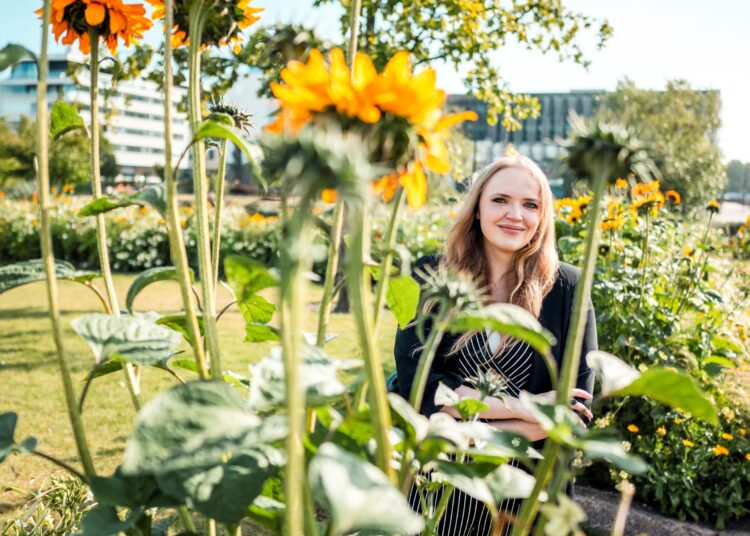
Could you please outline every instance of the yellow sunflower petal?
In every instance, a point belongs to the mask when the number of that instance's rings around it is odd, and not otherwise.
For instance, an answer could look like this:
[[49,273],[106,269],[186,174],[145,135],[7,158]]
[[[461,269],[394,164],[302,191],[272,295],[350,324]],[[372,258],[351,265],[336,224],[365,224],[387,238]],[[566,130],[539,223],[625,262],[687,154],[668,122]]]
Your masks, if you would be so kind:
[[417,165],[412,172],[405,173],[400,176],[399,181],[406,191],[407,197],[407,202],[412,209],[419,208],[425,204],[427,195],[427,179],[421,166]]

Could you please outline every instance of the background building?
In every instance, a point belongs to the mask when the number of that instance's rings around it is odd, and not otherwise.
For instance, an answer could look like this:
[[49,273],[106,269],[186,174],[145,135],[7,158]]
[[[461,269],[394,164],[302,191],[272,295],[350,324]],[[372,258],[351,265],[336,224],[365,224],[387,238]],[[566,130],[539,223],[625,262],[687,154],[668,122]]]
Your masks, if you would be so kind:
[[[124,81],[111,88],[111,75],[101,72],[99,78],[99,108],[104,134],[111,143],[119,170],[117,182],[141,184],[160,180],[160,169],[165,165],[164,142],[164,96],[155,83],[142,80]],[[33,61],[27,60],[16,64],[0,83],[0,116],[4,116],[11,123],[17,122],[22,115],[36,118],[37,69]],[[71,65],[74,61],[68,55],[50,56],[49,63],[48,100],[51,106],[58,98],[77,106],[84,121],[90,122],[89,89],[90,74],[86,68],[81,69],[74,80],[69,74]],[[178,111],[176,105],[186,93],[186,88],[175,87],[173,94],[173,133],[172,146],[174,167],[182,150],[189,141],[189,126],[185,114]],[[190,162],[186,157],[180,165],[180,169],[189,168]]]

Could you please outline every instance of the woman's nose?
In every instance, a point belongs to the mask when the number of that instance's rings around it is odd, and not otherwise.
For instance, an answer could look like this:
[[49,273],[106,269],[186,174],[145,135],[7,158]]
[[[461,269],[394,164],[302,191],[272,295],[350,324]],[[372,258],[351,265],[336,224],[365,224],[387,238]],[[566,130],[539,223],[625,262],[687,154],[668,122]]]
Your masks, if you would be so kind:
[[521,219],[521,211],[520,206],[512,203],[508,205],[508,209],[506,215],[508,218],[515,219]]

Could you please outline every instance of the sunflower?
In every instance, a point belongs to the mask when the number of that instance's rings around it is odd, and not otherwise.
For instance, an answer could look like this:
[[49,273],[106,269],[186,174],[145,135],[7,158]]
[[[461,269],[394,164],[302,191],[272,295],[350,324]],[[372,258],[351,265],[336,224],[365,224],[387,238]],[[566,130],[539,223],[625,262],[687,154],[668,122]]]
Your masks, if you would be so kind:
[[666,199],[673,205],[676,205],[681,203],[681,197],[679,193],[677,191],[673,190],[668,190],[665,194]]
[[706,208],[707,211],[713,214],[718,213],[720,209],[720,204],[715,200],[710,200],[707,205]]
[[643,197],[648,196],[655,193],[659,191],[660,187],[659,181],[654,181],[646,183],[638,183],[631,188],[631,194],[634,198],[637,197]]
[[[258,13],[262,12],[263,8],[250,7],[251,0],[226,0],[219,2],[214,0],[205,3],[209,14],[206,18],[201,47],[214,46],[222,47],[232,45],[234,53],[239,53],[241,44],[244,40],[241,32],[259,20]],[[174,14],[174,24],[171,37],[171,43],[173,47],[185,46],[189,44],[188,34],[189,30],[189,14],[190,0],[175,0],[173,4]],[[164,12],[165,8],[163,0],[147,0],[154,8],[152,15],[153,20],[160,20],[164,18]]]
[[[145,16],[145,7],[141,4],[125,4],[120,0],[52,0],[51,10],[51,21],[53,33],[57,42],[66,45],[73,45],[77,40],[82,53],[89,54],[91,47],[89,32],[92,28],[106,44],[112,54],[116,51],[118,39],[122,39],[127,47],[143,37],[144,32],[152,26],[152,22]],[[41,16],[41,9],[35,12]]]
[[393,56],[380,74],[369,57],[361,52],[355,56],[353,74],[348,67],[341,49],[333,49],[329,54],[328,63],[320,51],[312,49],[306,62],[290,61],[281,73],[282,83],[271,83],[272,91],[280,103],[279,112],[274,122],[266,127],[271,132],[298,131],[303,125],[320,117],[330,118],[333,114],[344,128],[358,129],[375,142],[372,159],[379,162],[391,162],[395,171],[376,180],[373,185],[377,194],[381,194],[386,201],[392,198],[399,185],[405,188],[409,205],[414,209],[425,202],[427,187],[425,169],[438,173],[446,173],[450,168],[446,143],[450,128],[466,120],[477,120],[477,115],[472,111],[443,115],[442,108],[446,100],[445,92],[436,88],[436,74],[431,68],[414,75],[407,52],[400,52]]
[[620,178],[616,179],[616,180],[614,185],[615,189],[619,189],[626,190],[628,186],[628,182],[624,179]]

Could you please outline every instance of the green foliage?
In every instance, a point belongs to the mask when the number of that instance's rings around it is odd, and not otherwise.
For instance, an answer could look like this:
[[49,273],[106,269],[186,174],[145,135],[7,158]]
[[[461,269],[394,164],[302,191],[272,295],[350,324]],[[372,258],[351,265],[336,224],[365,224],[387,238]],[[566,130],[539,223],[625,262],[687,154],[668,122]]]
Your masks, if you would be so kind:
[[418,283],[409,275],[402,275],[389,280],[388,288],[386,294],[386,303],[395,316],[402,330],[416,315],[417,309],[419,302],[419,293],[420,291]]
[[[46,280],[44,264],[39,258],[33,260],[20,262],[18,263],[0,267],[0,294],[17,287],[27,284]],[[82,283],[86,283],[100,276],[96,273],[76,270],[72,264],[59,260],[55,262],[55,274],[58,279],[72,281]]]
[[12,453],[27,453],[32,452],[36,449],[37,440],[31,436],[25,439],[20,443],[16,443],[14,438],[17,421],[17,414],[13,412],[0,413],[0,462],[4,461],[7,456]]
[[[137,295],[149,285],[158,281],[172,280],[177,281],[177,273],[176,268],[168,265],[163,267],[157,267],[146,270],[140,273],[134,280],[128,290],[126,298],[126,308],[132,312],[133,308],[133,304]],[[191,269],[190,274],[191,281],[195,280]]]
[[153,207],[162,217],[166,217],[166,195],[164,185],[148,186],[140,190],[135,194],[118,197],[102,197],[94,199],[81,208],[78,215],[82,217],[92,216],[108,212],[116,209],[133,205],[145,206],[147,205]]
[[74,107],[62,101],[58,101],[53,104],[50,114],[50,134],[53,140],[57,140],[65,134],[71,131],[79,129],[86,130],[86,127],[82,119]]
[[663,176],[661,185],[666,189],[675,189],[682,193],[684,205],[692,210],[700,208],[722,191],[726,178],[716,139],[717,132],[720,126],[720,101],[718,91],[694,91],[687,82],[679,80],[668,82],[665,92],[638,89],[633,82],[627,80],[619,84],[615,92],[603,96],[598,113],[600,119],[622,122],[630,127],[647,146]]
[[0,52],[0,72],[1,72],[11,67],[26,57],[33,59],[36,63],[37,59],[35,54],[21,45],[10,43],[5,46]]

